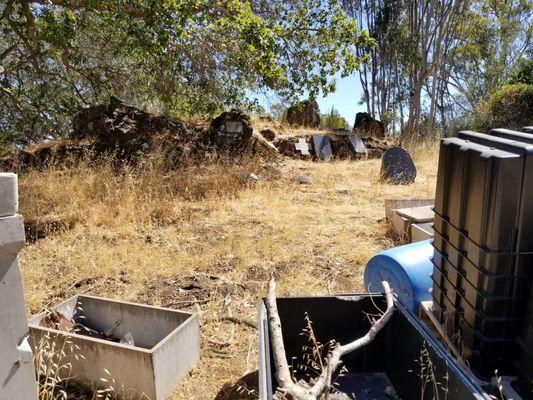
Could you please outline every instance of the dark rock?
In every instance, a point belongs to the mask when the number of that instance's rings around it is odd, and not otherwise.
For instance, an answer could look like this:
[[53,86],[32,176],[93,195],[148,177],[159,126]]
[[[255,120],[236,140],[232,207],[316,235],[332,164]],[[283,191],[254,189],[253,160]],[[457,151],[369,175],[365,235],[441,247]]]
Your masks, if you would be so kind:
[[277,136],[275,131],[271,129],[262,129],[260,133],[266,140],[271,141],[271,142],[275,140]]
[[365,137],[376,137],[381,138],[385,136],[385,129],[384,124],[380,121],[373,119],[368,113],[364,112],[356,113],[356,117],[354,126],[354,130],[357,135]]
[[212,121],[209,133],[210,144],[215,147],[218,151],[234,154],[242,153],[246,151],[250,143],[250,139],[252,138],[253,130],[250,119],[245,113],[237,109],[232,109],[231,111],[223,113]]
[[393,147],[385,151],[382,159],[381,172],[381,180],[394,184],[409,184],[414,182],[417,174],[416,168],[409,153],[404,149],[400,147]]
[[315,99],[311,99],[295,104],[288,108],[286,118],[286,122],[291,125],[298,126],[310,127],[315,128],[320,125],[320,110],[318,104]]
[[315,155],[319,159],[323,159],[332,157],[333,155],[331,144],[329,137],[321,135],[313,135],[312,140],[313,138],[313,147]]

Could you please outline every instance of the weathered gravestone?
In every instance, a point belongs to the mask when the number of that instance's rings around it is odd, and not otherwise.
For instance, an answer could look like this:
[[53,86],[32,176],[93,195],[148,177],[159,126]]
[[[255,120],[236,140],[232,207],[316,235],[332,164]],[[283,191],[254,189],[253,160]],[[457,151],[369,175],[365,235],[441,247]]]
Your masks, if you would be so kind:
[[333,154],[331,144],[329,137],[321,135],[313,135],[312,140],[313,138],[313,146],[315,154],[318,159],[323,159],[332,157]]
[[409,153],[404,149],[400,147],[392,147],[385,151],[382,159],[381,170],[381,180],[394,184],[409,184],[414,182],[416,177],[416,168]]
[[349,141],[351,146],[353,150],[356,154],[367,154],[368,152],[364,143],[361,138],[362,137],[350,135],[352,136],[349,136]]
[[24,243],[24,230],[22,217],[18,213],[17,175],[9,173],[0,173],[0,361],[0,399],[38,400],[32,351],[27,340],[28,328],[24,295],[21,276],[18,261],[18,254]]
[[300,151],[301,154],[306,156],[310,155],[309,149],[309,145],[304,138],[299,138],[298,141],[294,146],[296,151]]
[[211,142],[217,150],[232,153],[237,153],[244,152],[248,147],[253,131],[249,117],[243,112],[237,109],[232,109],[231,111],[225,112],[213,120],[210,129],[210,138]]

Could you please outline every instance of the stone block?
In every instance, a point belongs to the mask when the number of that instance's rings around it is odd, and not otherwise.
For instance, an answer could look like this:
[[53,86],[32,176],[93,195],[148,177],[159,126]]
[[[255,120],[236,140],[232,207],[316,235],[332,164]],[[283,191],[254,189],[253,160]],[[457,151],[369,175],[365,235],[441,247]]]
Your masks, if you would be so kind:
[[2,217],[16,214],[18,211],[18,184],[17,175],[13,173],[0,173],[0,217]]

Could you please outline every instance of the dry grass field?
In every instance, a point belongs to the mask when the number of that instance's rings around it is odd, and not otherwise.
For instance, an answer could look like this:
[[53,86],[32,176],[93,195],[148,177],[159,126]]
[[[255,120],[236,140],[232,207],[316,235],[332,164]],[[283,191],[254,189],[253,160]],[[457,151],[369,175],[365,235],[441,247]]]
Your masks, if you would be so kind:
[[[109,163],[96,166],[58,167],[24,173],[20,178],[21,210],[32,238],[20,254],[29,314],[34,313],[78,292],[201,312],[202,326],[202,359],[176,392],[175,399],[225,399],[256,398],[257,332],[252,326],[223,319],[229,315],[248,321],[255,321],[257,300],[265,294],[268,279],[273,272],[279,281],[278,295],[315,295],[363,291],[362,275],[365,264],[373,254],[397,244],[387,234],[383,203],[386,198],[425,198],[434,196],[437,161],[436,146],[415,149],[413,153],[418,172],[416,183],[407,187],[379,183],[380,160],[318,162],[291,160],[267,163],[250,160],[233,163],[194,164],[175,171],[166,171],[148,162],[140,168],[118,172]],[[241,175],[248,172],[257,173],[260,181],[242,182]],[[302,186],[294,180],[299,175],[310,175],[312,184]]]

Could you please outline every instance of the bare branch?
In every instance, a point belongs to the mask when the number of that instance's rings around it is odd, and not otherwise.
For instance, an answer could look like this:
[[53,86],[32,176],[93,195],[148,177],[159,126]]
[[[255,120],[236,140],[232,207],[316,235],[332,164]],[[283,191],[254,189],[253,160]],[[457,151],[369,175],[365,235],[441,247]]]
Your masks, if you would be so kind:
[[273,276],[269,283],[269,292],[266,301],[267,306],[276,379],[279,385],[278,391],[283,394],[287,394],[298,400],[315,400],[319,398],[323,395],[328,396],[332,388],[332,377],[341,364],[341,358],[347,354],[365,346],[374,340],[377,334],[387,323],[391,317],[394,311],[394,298],[388,282],[383,281],[382,284],[386,297],[387,303],[387,310],[383,313],[379,319],[372,321],[372,325],[369,330],[364,336],[344,345],[337,344],[334,349],[330,352],[326,360],[325,367],[318,378],[313,384],[305,385],[293,381],[287,362],[280,319],[277,307],[276,296],[275,290],[276,286]]

